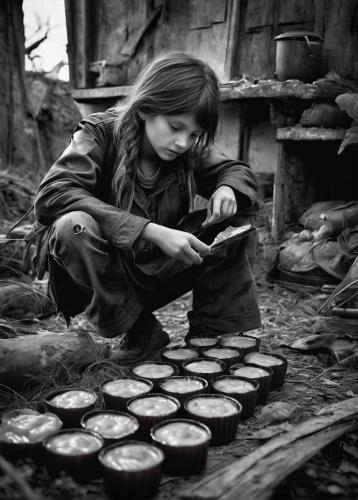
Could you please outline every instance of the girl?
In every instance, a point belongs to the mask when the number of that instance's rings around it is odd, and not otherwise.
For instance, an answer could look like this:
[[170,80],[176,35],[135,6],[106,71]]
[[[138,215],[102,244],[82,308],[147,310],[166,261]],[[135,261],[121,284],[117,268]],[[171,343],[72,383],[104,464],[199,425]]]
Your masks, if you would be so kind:
[[[240,226],[254,221],[257,210],[257,185],[254,175],[247,164],[229,159],[214,150],[213,145],[219,118],[219,86],[214,72],[207,64],[185,53],[173,52],[156,57],[137,78],[127,99],[105,113],[96,113],[80,121],[71,137],[71,143],[40,184],[35,197],[35,214],[39,238],[35,262],[40,279],[45,270],[49,270],[49,295],[67,320],[85,310],[88,319],[100,336],[113,337],[123,334],[123,339],[115,356],[123,365],[145,360],[169,343],[169,337],[152,312],[193,289],[193,310],[188,313],[190,326],[189,335],[215,335],[258,328],[261,324],[256,289],[251,270],[256,255],[257,233],[252,233],[223,252],[210,256],[209,245],[218,233],[230,225]],[[207,209],[196,212],[192,210],[196,192],[208,200]],[[200,239],[192,234],[200,231]]]

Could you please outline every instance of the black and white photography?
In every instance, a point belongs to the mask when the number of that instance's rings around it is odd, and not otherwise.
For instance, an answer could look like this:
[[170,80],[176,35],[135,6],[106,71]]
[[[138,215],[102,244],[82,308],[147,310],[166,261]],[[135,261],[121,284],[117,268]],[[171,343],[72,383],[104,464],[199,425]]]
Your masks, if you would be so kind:
[[358,500],[358,0],[0,0],[0,500]]

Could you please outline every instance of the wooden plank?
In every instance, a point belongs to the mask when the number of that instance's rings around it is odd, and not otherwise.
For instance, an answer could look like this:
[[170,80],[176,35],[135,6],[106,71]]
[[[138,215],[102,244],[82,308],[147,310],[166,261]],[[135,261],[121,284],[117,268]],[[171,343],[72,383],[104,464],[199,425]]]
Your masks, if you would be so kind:
[[282,98],[293,97],[305,100],[330,99],[334,99],[339,95],[348,91],[347,87],[340,85],[320,85],[310,84],[298,81],[294,82],[279,82],[272,80],[262,80],[255,84],[248,82],[229,82],[222,86],[220,90],[221,100],[230,100],[248,98]]
[[240,15],[239,7],[240,3],[240,0],[230,0],[228,8],[230,22],[229,27],[227,45],[224,72],[225,78],[229,80],[234,77],[234,68],[236,53],[238,46],[239,33]]
[[207,477],[197,483],[179,496],[180,500],[268,500],[283,479],[306,462],[323,448],[340,436],[358,427],[358,396],[345,401],[328,406],[321,414],[298,425],[291,431],[279,437],[273,439],[247,456]]
[[[291,97],[307,100],[315,100],[321,98],[327,98],[328,92],[332,99],[341,93],[348,90],[342,91],[342,87],[333,85],[330,91],[327,91],[327,88],[301,82],[290,83],[270,81],[262,81],[257,84],[233,82],[222,84],[220,88],[220,98],[222,101],[246,99],[259,98],[276,99]],[[75,100],[94,99],[100,99],[110,97],[121,97],[129,93],[131,86],[116,86],[112,87],[76,89],[72,92]],[[230,68],[229,56],[225,71],[229,72]]]
[[279,141],[336,141],[340,141],[344,138],[346,131],[345,129],[329,129],[314,127],[305,128],[303,127],[296,126],[294,127],[277,128],[276,139]]
[[190,9],[189,28],[190,30],[195,29],[211,28],[212,24],[217,23],[224,23],[226,19],[227,7],[228,0],[190,0]]
[[285,221],[285,185],[286,183],[285,176],[287,169],[287,156],[285,150],[285,144],[281,143],[278,143],[277,148],[277,158],[276,169],[274,179],[273,206],[272,234],[275,239],[279,239],[283,236]]
[[75,89],[72,91],[72,95],[75,100],[79,102],[84,102],[95,99],[114,98],[124,97],[128,95],[131,89],[131,86],[115,86],[113,87],[90,88],[84,89]]

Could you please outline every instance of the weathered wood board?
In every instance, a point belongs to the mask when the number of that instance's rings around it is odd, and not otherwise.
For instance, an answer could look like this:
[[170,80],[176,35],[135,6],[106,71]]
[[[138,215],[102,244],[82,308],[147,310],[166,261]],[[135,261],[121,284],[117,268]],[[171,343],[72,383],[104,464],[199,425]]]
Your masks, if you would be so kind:
[[290,474],[336,438],[358,427],[358,397],[356,397],[327,407],[317,416],[298,425],[291,431],[270,441],[245,457],[205,478],[179,496],[180,500],[269,500],[277,486]]

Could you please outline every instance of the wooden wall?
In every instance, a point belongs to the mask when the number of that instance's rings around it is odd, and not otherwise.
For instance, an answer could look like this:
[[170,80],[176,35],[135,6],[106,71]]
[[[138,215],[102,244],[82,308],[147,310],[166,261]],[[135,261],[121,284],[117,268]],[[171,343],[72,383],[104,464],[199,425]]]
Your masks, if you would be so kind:
[[260,78],[272,78],[275,71],[276,36],[290,30],[305,29],[317,32],[324,37],[323,50],[322,76],[333,68],[340,76],[358,79],[358,60],[357,56],[358,42],[358,2],[354,0],[65,0],[66,6],[71,78],[74,88],[94,87],[95,77],[89,70],[89,63],[104,59],[115,64],[120,58],[120,53],[128,39],[144,26],[154,9],[163,6],[163,12],[145,32],[128,64],[128,84],[132,81],[138,71],[153,55],[165,49],[183,49],[208,61],[217,71],[222,81],[238,78],[244,74]]
[[239,15],[239,34],[233,67],[233,76],[238,77],[244,73],[259,78],[272,78],[275,70],[276,43],[273,39],[278,35],[293,30],[304,29],[319,33],[324,39],[322,50],[322,77],[332,68],[341,76],[358,79],[358,60],[357,56],[358,42],[358,2],[354,0],[240,0]]
[[128,62],[128,76],[127,83],[131,83],[138,72],[155,54],[167,49],[184,50],[209,62],[217,71],[220,78],[225,81],[229,80],[232,74],[233,50],[236,45],[237,33],[236,22],[238,20],[237,9],[240,0],[65,0],[66,8],[66,20],[69,42],[68,46],[71,76],[74,88],[94,87],[95,77],[89,70],[89,62],[105,60],[111,63],[118,63],[121,59],[121,51],[128,40],[145,25],[153,10],[162,6],[162,13],[146,30],[138,44],[135,52]]

